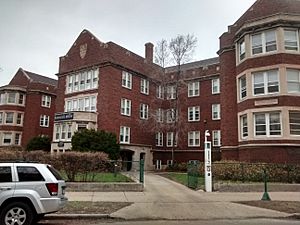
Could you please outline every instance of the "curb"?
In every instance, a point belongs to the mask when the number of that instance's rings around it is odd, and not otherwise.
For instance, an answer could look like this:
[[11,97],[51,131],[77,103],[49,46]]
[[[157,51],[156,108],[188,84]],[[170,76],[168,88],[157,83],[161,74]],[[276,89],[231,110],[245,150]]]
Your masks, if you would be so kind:
[[109,215],[111,214],[49,214],[45,216],[44,219],[77,219],[87,219],[85,218],[92,219],[108,219],[113,218]]
[[286,218],[293,219],[300,220],[300,213],[295,213],[293,214],[292,214]]

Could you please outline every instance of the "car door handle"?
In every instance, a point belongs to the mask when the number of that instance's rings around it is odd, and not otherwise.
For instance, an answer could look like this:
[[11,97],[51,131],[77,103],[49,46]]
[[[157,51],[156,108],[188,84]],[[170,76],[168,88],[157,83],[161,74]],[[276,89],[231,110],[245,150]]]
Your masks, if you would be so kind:
[[3,191],[11,190],[13,188],[9,187],[0,187],[0,190]]

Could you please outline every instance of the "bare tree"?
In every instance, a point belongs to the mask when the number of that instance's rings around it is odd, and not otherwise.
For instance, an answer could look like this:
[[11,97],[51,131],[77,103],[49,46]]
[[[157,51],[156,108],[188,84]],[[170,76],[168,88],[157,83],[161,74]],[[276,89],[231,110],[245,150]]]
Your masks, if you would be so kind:
[[[172,123],[164,123],[154,127],[154,128],[166,131],[173,132],[172,155],[172,165],[174,161],[174,148],[177,144],[178,129],[181,125],[181,120],[185,117],[181,117],[180,112],[180,100],[179,96],[181,84],[183,81],[181,65],[191,60],[196,46],[197,40],[193,35],[187,34],[189,35],[179,35],[168,42],[167,40],[163,39],[158,42],[155,48],[155,62],[162,67],[162,72],[157,79],[163,90],[167,92],[167,96],[168,104],[167,102],[169,116],[171,116]],[[170,73],[166,73],[166,66],[170,66],[171,62],[176,65],[176,70]],[[169,92],[171,86],[175,87],[175,98],[169,96]]]

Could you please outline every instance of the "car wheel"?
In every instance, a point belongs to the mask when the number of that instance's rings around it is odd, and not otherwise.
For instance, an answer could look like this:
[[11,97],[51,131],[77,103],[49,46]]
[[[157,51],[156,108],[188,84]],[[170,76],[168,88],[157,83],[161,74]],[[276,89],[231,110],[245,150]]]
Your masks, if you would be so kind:
[[4,207],[0,215],[0,224],[7,225],[31,225],[34,217],[34,213],[31,207],[25,203],[21,202],[13,202]]

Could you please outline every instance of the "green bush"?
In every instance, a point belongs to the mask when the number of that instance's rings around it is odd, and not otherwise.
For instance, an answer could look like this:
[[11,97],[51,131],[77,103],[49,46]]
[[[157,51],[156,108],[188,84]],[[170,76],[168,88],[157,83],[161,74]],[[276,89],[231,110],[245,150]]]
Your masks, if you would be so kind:
[[26,146],[26,150],[29,151],[34,151],[41,150],[45,151],[50,152],[51,148],[51,141],[49,137],[47,136],[36,136],[38,137],[33,137],[33,138],[29,140],[28,144]]

